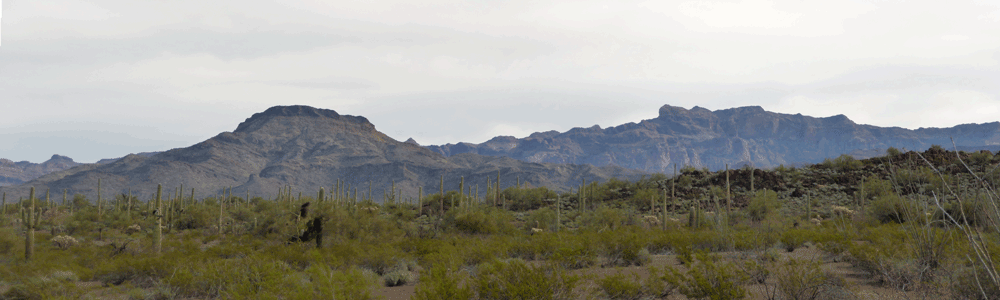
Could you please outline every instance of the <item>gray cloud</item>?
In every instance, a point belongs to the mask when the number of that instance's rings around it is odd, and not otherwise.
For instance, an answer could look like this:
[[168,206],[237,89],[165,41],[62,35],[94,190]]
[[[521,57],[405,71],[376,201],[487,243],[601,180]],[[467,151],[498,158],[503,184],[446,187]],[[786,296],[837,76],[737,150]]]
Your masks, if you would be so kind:
[[[661,104],[714,109],[753,105],[777,112],[825,116],[844,114],[859,123],[912,128],[995,121],[1000,112],[1000,17],[1000,7],[979,1],[813,2],[782,0],[667,2],[629,1],[456,1],[450,0],[351,2],[174,1],[81,0],[5,1],[3,24],[4,42],[0,50],[0,129],[0,157],[38,161],[57,153],[84,160],[120,156],[123,148],[144,151],[186,146],[231,129],[250,115],[274,105],[306,104],[367,117],[381,130],[400,141],[412,136],[423,144],[481,142],[496,135],[522,136],[538,131],[613,125],[654,117]],[[68,148],[60,139],[86,146]]]

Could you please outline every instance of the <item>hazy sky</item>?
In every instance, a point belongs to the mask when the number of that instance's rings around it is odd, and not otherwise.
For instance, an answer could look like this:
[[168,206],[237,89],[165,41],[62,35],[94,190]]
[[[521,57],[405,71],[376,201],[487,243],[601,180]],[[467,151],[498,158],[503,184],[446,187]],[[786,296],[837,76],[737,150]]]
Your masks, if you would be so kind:
[[857,123],[912,128],[1000,121],[1000,1],[672,1],[424,0],[416,1],[96,0],[3,0],[0,40],[0,158],[40,162],[57,153],[81,162],[192,145],[236,126],[252,114],[275,105],[304,104],[367,117],[380,130],[401,141],[412,137],[422,144],[482,142],[496,135],[525,136],[533,132],[599,125],[605,127],[655,117],[661,104],[718,109],[757,104],[771,111],[824,117],[843,113]]

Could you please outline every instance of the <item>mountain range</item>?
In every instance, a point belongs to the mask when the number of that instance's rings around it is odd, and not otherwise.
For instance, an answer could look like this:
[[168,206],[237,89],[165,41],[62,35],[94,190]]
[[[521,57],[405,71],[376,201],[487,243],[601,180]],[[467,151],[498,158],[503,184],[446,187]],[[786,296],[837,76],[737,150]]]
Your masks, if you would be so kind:
[[888,147],[923,150],[935,144],[951,146],[952,137],[961,148],[994,149],[1000,147],[1000,122],[960,125],[949,128],[922,128],[913,130],[897,127],[885,127],[857,124],[842,114],[824,118],[768,112],[758,105],[712,111],[696,106],[689,110],[681,107],[665,105],[659,109],[658,117],[608,128],[602,128],[596,125],[588,128],[577,127],[564,132],[551,131],[534,133],[524,138],[500,136],[479,144],[469,143],[450,144],[426,147],[445,156],[469,153],[491,156],[505,156],[530,162],[589,164],[597,166],[614,165],[654,173],[671,173],[674,165],[720,170],[728,164],[732,167],[751,165],[761,168],[815,163],[844,154],[865,158],[883,154]]
[[602,181],[614,177],[630,180],[651,173],[671,173],[675,165],[719,170],[727,164],[732,168],[750,165],[761,168],[819,162],[846,153],[860,158],[881,155],[887,147],[920,150],[935,144],[950,145],[953,137],[962,150],[987,149],[996,151],[1000,144],[1000,122],[961,125],[949,128],[922,128],[915,130],[857,124],[842,115],[823,118],[769,112],[757,106],[712,111],[697,106],[689,110],[664,104],[656,118],[612,127],[574,128],[565,132],[537,132],[523,138],[500,136],[485,142],[421,146],[412,138],[402,143],[380,132],[364,117],[339,114],[335,111],[304,106],[276,106],[251,116],[230,132],[225,132],[190,147],[131,155],[84,165],[58,155],[41,164],[0,160],[0,181],[14,185],[0,188],[2,192],[25,195],[28,187],[83,194],[95,200],[97,180],[102,179],[102,191],[106,196],[131,190],[146,199],[160,182],[171,192],[183,185],[186,196],[193,187],[197,197],[219,194],[223,187],[232,187],[233,194],[272,197],[284,186],[313,196],[321,186],[329,190],[339,182],[365,195],[371,189],[378,199],[393,186],[406,197],[414,197],[421,189],[425,195],[438,192],[442,176],[447,190],[455,190],[463,178],[466,187],[479,187],[479,193],[484,195],[488,179],[495,181],[499,170],[502,188],[519,181],[564,191],[583,181]]
[[512,158],[466,154],[447,157],[412,143],[399,142],[380,132],[365,117],[341,115],[332,110],[300,106],[278,106],[253,115],[230,132],[225,132],[190,147],[174,149],[149,156],[129,155],[108,163],[79,165],[69,169],[50,173],[19,185],[0,188],[9,194],[25,194],[30,185],[42,190],[83,194],[96,200],[98,179],[102,179],[101,188],[103,195],[113,195],[131,190],[146,200],[160,182],[171,192],[183,185],[186,196],[193,187],[198,198],[220,193],[224,187],[231,187],[235,195],[274,197],[283,186],[313,196],[321,187],[332,190],[338,181],[361,194],[372,192],[377,200],[393,186],[405,197],[416,197],[421,188],[425,194],[437,193],[442,177],[447,190],[456,190],[461,180],[473,192],[486,193],[487,180],[494,182],[499,174],[502,187],[512,186],[519,181],[535,186],[565,189],[577,185],[583,180],[590,182],[616,177],[625,179],[638,178],[643,172],[615,166],[594,167],[590,165],[523,162]]

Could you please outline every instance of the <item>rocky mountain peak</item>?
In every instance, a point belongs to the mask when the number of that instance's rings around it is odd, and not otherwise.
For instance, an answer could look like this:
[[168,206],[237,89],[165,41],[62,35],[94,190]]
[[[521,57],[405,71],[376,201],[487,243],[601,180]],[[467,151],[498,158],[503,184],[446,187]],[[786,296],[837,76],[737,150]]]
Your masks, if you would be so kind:
[[45,163],[54,162],[59,162],[74,163],[73,159],[69,157],[56,154],[55,154]]
[[310,118],[315,118],[370,126],[371,128],[375,128],[366,118],[358,116],[342,115],[333,110],[329,109],[316,108],[302,105],[295,105],[291,106],[276,106],[269,108],[263,112],[253,114],[250,118],[239,124],[234,132],[251,132],[259,129],[273,119],[284,117],[289,117],[305,119]]

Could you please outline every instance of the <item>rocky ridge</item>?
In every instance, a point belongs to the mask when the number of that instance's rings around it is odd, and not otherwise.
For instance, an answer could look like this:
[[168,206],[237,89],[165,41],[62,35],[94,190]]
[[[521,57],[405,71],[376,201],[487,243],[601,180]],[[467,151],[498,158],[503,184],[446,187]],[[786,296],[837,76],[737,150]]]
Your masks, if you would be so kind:
[[681,107],[663,105],[657,118],[605,128],[595,125],[589,128],[577,127],[564,132],[551,131],[534,133],[524,138],[500,136],[479,144],[464,143],[424,146],[428,149],[446,156],[468,153],[490,156],[505,156],[530,162],[551,163],[591,164],[597,166],[611,165],[651,172],[671,173],[674,165],[719,170],[727,164],[731,167],[750,165],[760,168],[815,163],[852,152],[861,158],[871,157],[873,153],[882,153],[889,147],[922,151],[934,144],[950,147],[952,137],[961,149],[990,149],[1000,145],[1000,122],[980,124],[964,124],[949,128],[922,128],[914,130],[897,127],[881,127],[856,123],[843,115],[822,118],[769,112],[758,106],[750,106],[712,111],[696,106],[689,110]]

